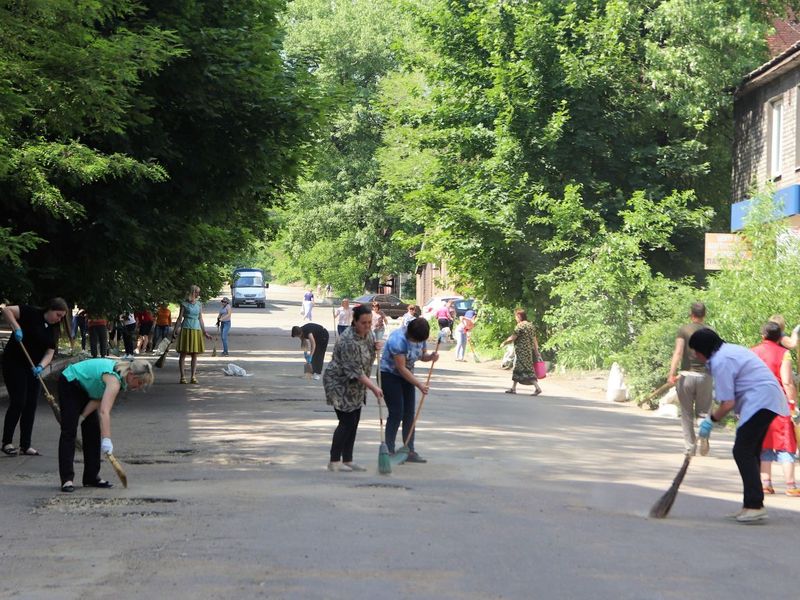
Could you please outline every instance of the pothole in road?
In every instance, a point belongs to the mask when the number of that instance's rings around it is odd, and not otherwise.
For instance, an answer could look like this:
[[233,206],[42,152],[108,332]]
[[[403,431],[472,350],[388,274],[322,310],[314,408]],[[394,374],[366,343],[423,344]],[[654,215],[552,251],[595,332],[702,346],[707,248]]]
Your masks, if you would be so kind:
[[197,453],[197,449],[184,449],[180,448],[178,449],[174,449],[167,451],[167,454],[181,456],[185,456],[192,455]]
[[124,461],[126,464],[137,465],[144,465],[167,464],[177,464],[177,461],[171,460],[160,459],[144,458],[131,458]]
[[131,516],[136,517],[162,517],[172,514],[164,510],[157,510],[166,505],[176,504],[178,499],[170,498],[148,497],[114,498],[80,497],[69,496],[57,496],[44,501],[32,511],[38,514],[51,513],[68,514],[81,516],[86,515],[105,517]]
[[400,489],[409,491],[413,488],[403,485],[399,484],[385,483],[366,483],[364,484],[357,484],[353,487],[360,488],[367,488],[390,489]]

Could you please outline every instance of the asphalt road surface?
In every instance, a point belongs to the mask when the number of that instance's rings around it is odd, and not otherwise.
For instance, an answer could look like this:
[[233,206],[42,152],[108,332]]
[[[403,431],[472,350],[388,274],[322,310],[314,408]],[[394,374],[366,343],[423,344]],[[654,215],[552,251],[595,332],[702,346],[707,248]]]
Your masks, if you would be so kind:
[[[362,415],[354,460],[370,468],[366,473],[331,473],[325,469],[335,415],[325,403],[320,382],[305,380],[299,343],[288,332],[299,320],[301,289],[272,286],[267,308],[234,311],[230,358],[201,356],[198,385],[178,385],[177,359],[172,355],[149,392],[122,395],[113,411],[113,442],[129,477],[129,489],[58,491],[56,423],[45,403],[40,404],[33,442],[43,457],[0,457],[0,598],[44,599],[87,598],[290,598],[294,599],[341,598],[520,598],[652,599],[790,597],[796,588],[793,534],[800,524],[800,499],[783,496],[782,475],[774,473],[778,495],[767,498],[770,522],[746,527],[723,518],[740,507],[740,483],[730,452],[732,432],[714,432],[709,456],[694,459],[670,517],[662,521],[647,518],[649,508],[670,484],[682,461],[680,424],[623,404],[610,404],[582,378],[555,377],[544,380],[542,397],[503,394],[511,376],[493,363],[456,363],[449,348],[437,366],[418,429],[417,448],[429,463],[397,466],[389,477],[377,474],[379,441],[377,408],[373,397]],[[226,377],[221,371],[229,361],[246,369],[253,377]],[[333,328],[331,306],[317,306],[314,320]],[[206,322],[213,324],[219,304],[214,299],[206,305]],[[114,472],[105,464],[100,474],[112,480]]]

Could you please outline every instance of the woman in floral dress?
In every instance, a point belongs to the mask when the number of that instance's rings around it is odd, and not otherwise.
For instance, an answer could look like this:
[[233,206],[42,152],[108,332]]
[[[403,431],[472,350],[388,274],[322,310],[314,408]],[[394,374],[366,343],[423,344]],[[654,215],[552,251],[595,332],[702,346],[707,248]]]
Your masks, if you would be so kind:
[[534,361],[540,358],[537,338],[534,325],[528,321],[526,312],[518,308],[515,313],[517,324],[513,334],[501,343],[501,347],[514,342],[515,356],[515,363],[512,375],[512,387],[505,392],[516,395],[516,387],[518,383],[524,385],[535,385],[535,390],[532,395],[537,396],[542,392],[534,371]]

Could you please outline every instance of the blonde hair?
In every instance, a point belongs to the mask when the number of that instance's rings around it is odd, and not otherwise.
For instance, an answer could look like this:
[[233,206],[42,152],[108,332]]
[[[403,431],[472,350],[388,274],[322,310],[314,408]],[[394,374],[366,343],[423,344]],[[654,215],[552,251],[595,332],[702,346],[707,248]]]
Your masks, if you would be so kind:
[[121,377],[124,380],[127,376],[130,373],[140,381],[142,389],[145,389],[154,383],[154,376],[153,367],[151,363],[145,359],[135,359],[130,361],[126,360],[117,362],[114,369]]
[[784,317],[779,314],[774,314],[769,318],[769,322],[777,323],[780,327],[782,333],[786,328],[786,323]]
[[200,291],[200,287],[196,285],[191,285],[188,290],[187,297],[187,299],[192,299],[192,296],[196,293],[199,297]]

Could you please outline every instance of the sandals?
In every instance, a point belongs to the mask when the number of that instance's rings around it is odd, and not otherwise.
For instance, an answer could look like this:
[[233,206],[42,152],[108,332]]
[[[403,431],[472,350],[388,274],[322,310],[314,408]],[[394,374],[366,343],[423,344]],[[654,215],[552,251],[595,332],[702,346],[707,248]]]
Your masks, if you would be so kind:
[[71,493],[75,491],[75,489],[74,485],[72,481],[68,481],[64,483],[63,483],[61,487],[61,491],[67,493]]
[[19,454],[21,455],[34,456],[41,456],[40,452],[33,447],[29,447],[25,449],[20,448],[19,450]]
[[537,390],[530,395],[533,396],[535,396],[534,397],[539,395],[543,392],[541,391],[543,390],[539,389]]
[[198,384],[198,381],[196,377],[191,377],[190,382],[192,384]]
[[106,480],[101,479],[97,479],[94,483],[84,483],[82,487],[90,487],[107,489],[113,487],[112,483]]
[[516,391],[513,389],[508,389],[504,391],[506,392],[504,393],[511,394],[516,394]]
[[181,377],[179,381],[180,384],[187,384],[187,381],[185,377]]
[[2,452],[7,455],[10,456],[16,456],[18,453],[17,449],[12,445],[14,444],[6,444],[2,446]]
[[771,483],[767,483],[762,485],[762,490],[764,494],[775,494],[775,492],[774,488]]

